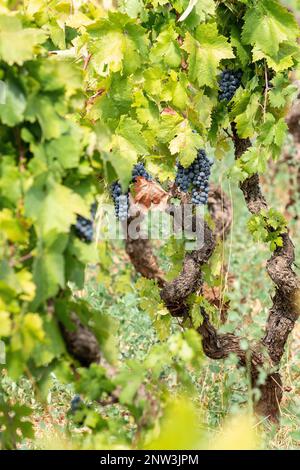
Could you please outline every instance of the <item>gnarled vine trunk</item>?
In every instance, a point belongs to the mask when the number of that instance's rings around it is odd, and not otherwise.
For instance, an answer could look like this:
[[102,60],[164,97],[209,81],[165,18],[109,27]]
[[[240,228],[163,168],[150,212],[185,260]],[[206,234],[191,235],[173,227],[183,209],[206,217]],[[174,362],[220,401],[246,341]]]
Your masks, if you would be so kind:
[[[279,371],[279,365],[289,333],[291,332],[298,317],[299,311],[298,299],[299,293],[299,281],[292,268],[294,260],[294,248],[288,233],[282,234],[283,246],[276,249],[267,263],[267,271],[275,286],[275,292],[263,339],[257,344],[251,346],[249,351],[245,351],[240,345],[241,338],[232,334],[219,334],[210,321],[208,314],[201,308],[203,321],[198,330],[202,338],[203,350],[208,357],[214,359],[223,359],[233,353],[238,356],[240,365],[250,367],[253,388],[258,388],[261,396],[255,404],[255,411],[276,423],[279,418],[280,404],[282,397],[282,383]],[[199,250],[185,253],[182,270],[178,277],[172,281],[166,283],[157,261],[152,252],[149,240],[135,240],[127,239],[126,250],[135,268],[144,276],[151,279],[157,279],[158,284],[161,288],[161,296],[172,316],[185,318],[189,315],[188,296],[194,292],[207,293],[203,286],[201,267],[208,262],[216,246],[218,236],[224,238],[230,227],[232,215],[230,203],[221,191],[214,188],[210,195],[209,208],[215,223],[215,232],[203,221],[204,244]],[[268,209],[268,205],[261,191],[258,174],[254,174],[239,185],[243,193],[248,210],[253,214],[257,214],[263,209]],[[250,140],[238,138],[234,124],[232,130],[236,159],[240,157],[251,145]],[[269,371],[264,385],[258,385],[259,372],[264,367]]]
[[[284,352],[284,348],[289,335],[292,330],[299,315],[299,281],[295,273],[292,268],[294,261],[294,247],[288,233],[284,233],[281,235],[283,242],[283,246],[277,248],[268,261],[266,266],[268,274],[275,285],[275,293],[272,300],[272,304],[266,326],[264,338],[262,340],[262,344],[267,350],[272,365],[275,369],[279,367],[280,361]],[[282,385],[280,376],[277,371],[268,375],[264,386],[260,387],[261,396],[256,406],[256,410],[266,416],[268,416],[273,420],[277,420],[279,413],[279,407],[282,396]],[[268,207],[265,199],[261,192],[258,175],[255,174],[244,181],[240,186],[243,193],[249,211],[253,214],[257,214],[262,210]],[[240,158],[243,153],[251,146],[251,142],[247,139],[239,139],[234,124],[232,127],[236,158]],[[254,368],[252,373],[254,380],[254,385],[257,372]]]

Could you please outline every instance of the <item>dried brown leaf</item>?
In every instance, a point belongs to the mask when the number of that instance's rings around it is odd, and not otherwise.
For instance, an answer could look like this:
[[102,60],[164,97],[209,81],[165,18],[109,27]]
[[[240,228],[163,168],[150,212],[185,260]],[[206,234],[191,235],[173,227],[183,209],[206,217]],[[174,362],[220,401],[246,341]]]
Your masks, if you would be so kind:
[[169,199],[169,194],[161,188],[161,187],[158,183],[153,181],[149,181],[142,177],[137,177],[137,180],[134,186],[135,194],[134,203],[140,204],[144,206],[148,209],[153,205],[162,207],[163,205],[167,205],[168,197]]

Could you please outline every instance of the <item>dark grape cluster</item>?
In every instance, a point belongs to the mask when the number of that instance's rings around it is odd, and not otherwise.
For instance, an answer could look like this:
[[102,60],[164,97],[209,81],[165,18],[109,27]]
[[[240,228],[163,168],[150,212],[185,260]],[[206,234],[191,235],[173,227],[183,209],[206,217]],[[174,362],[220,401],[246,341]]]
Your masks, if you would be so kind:
[[185,168],[178,162],[176,163],[177,169],[175,183],[180,189],[181,191],[186,192],[187,192],[190,186],[192,178],[194,177],[194,174],[192,170],[190,170],[190,167],[186,168]]
[[75,395],[72,399],[70,403],[70,412],[73,413],[74,413],[79,410],[84,406],[84,404],[80,396],[79,395]]
[[67,414],[69,418],[71,418],[73,423],[78,426],[83,426],[87,415],[87,408],[91,407],[85,403],[81,398],[79,395],[75,395],[72,399],[70,403],[70,407]]
[[[120,183],[117,181],[112,184],[110,192],[114,202],[115,208],[115,213],[117,218],[121,221],[125,221],[128,217],[129,201],[129,193],[122,193],[122,189]],[[143,163],[138,163],[133,167],[132,174],[132,182],[136,182],[137,177],[142,177],[149,181],[153,180],[151,176],[146,170]]]
[[85,218],[79,215],[77,215],[77,219],[74,228],[76,236],[82,241],[86,243],[91,243],[93,239],[93,221]]
[[243,73],[239,70],[237,71],[226,69],[221,73],[219,84],[220,89],[219,96],[219,101],[230,101],[241,84],[241,81]]
[[197,205],[200,204],[205,204],[207,203],[209,188],[209,179],[213,162],[210,158],[208,158],[204,150],[198,149],[197,156],[193,163],[188,168],[184,168],[181,164],[177,163],[177,173],[175,182],[179,187],[182,191],[187,192],[191,187],[192,193],[192,203]]
[[94,220],[96,215],[97,205],[96,203],[93,203],[91,207],[91,219],[87,219],[79,215],[77,215],[76,225],[75,223],[74,229],[76,236],[82,241],[86,243],[91,243],[93,240],[93,232],[94,234],[93,225],[94,225],[93,220]]
[[91,216],[94,221],[96,216],[97,210],[97,204],[95,201],[91,206]]
[[128,193],[123,194],[122,189],[120,183],[116,181],[112,184],[111,189],[111,195],[113,199],[115,208],[115,212],[116,216],[120,221],[124,221],[127,219],[128,215],[129,201],[129,197]]
[[136,163],[138,164],[134,165],[132,172],[132,181],[135,182],[137,177],[140,176],[144,178],[149,181],[153,179],[152,178],[151,176],[146,170],[143,163]]

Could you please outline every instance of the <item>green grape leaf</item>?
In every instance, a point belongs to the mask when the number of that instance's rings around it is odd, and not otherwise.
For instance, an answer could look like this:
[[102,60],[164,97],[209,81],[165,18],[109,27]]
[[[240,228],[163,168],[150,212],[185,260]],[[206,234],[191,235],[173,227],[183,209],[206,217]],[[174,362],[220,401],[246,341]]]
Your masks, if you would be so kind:
[[179,45],[177,41],[178,36],[176,32],[170,26],[169,28],[161,32],[157,38],[157,43],[156,41],[151,49],[150,55],[150,59],[154,64],[162,62],[168,67],[175,68],[179,67],[181,63],[181,53]]
[[110,162],[114,168],[124,190],[127,189],[128,184],[131,180],[132,166],[136,163],[138,155],[136,150],[134,146],[128,141],[120,135],[114,135],[112,141],[112,149],[108,156]]
[[55,106],[52,100],[48,96],[42,95],[34,95],[29,98],[27,106],[25,113],[25,118],[32,122],[37,120],[41,127],[44,140],[53,139],[60,137],[63,133],[68,131],[69,124],[57,111]]
[[170,142],[169,147],[170,151],[172,155],[178,154],[179,160],[182,165],[186,167],[190,165],[193,162],[197,155],[197,151],[203,144],[203,139],[198,133],[194,133],[189,124],[187,120],[185,120],[178,126],[177,133],[176,137]]
[[277,54],[281,43],[288,40],[295,41],[299,33],[299,28],[293,15],[276,0],[261,0],[253,5],[253,8],[248,9],[243,20],[245,21],[242,34],[242,39],[245,44],[250,44],[257,47],[262,53],[272,57]]
[[90,263],[96,263],[98,259],[97,245],[94,243],[87,244],[76,238],[72,241],[72,244],[68,246],[69,252],[69,253],[76,257],[79,261],[85,265],[89,264]]
[[272,81],[273,86],[268,92],[268,98],[270,105],[274,108],[282,108],[287,105],[285,104],[290,102],[297,97],[298,93],[298,87],[290,82],[290,80],[286,78],[283,74],[276,74]]
[[144,29],[138,25],[126,15],[118,13],[109,13],[109,19],[102,19],[87,28],[92,39],[89,43],[89,49],[92,54],[92,58],[91,63],[96,73],[102,76],[106,76],[113,72],[122,72],[126,74],[134,73],[140,66],[147,52],[147,40]]
[[236,53],[237,57],[240,61],[242,66],[246,67],[249,62],[250,60],[251,62],[251,56],[249,51],[249,47],[243,45],[242,42],[239,29],[235,26],[233,26],[231,32],[231,43],[232,47],[236,49]]
[[62,288],[65,286],[64,259],[63,255],[50,249],[41,249],[38,252],[33,265],[33,279],[36,285],[36,295],[31,307],[35,309],[48,299],[56,295],[60,287]]
[[161,95],[161,100],[168,102],[170,101],[172,105],[182,110],[184,109],[189,101],[189,99],[186,88],[186,85],[181,78],[180,76],[178,81],[175,72],[170,80],[166,83],[164,85]]
[[5,101],[2,105],[0,101],[0,119],[2,123],[12,127],[20,123],[23,119],[26,106],[26,99],[24,93],[16,83],[10,80],[3,82],[6,90],[5,97]]
[[89,210],[81,197],[69,188],[57,183],[43,184],[43,178],[39,178],[33,186],[27,191],[25,198],[25,214],[32,219],[39,232],[37,233],[46,234],[54,230],[59,233],[67,233],[71,225],[76,222],[76,213],[89,218]]
[[74,125],[70,127],[70,131],[66,134],[61,135],[59,138],[49,141],[46,146],[46,153],[49,158],[53,161],[58,160],[64,169],[76,168],[78,166],[81,153],[82,153],[82,133],[80,128]]
[[12,329],[12,322],[10,313],[6,311],[0,310],[0,337],[10,336]]
[[256,173],[262,173],[266,171],[268,156],[266,150],[258,146],[253,146],[244,152],[241,158],[238,163],[242,165],[243,169],[250,175]]
[[45,337],[45,333],[43,327],[43,323],[42,319],[39,314],[35,313],[26,313],[22,319],[21,326],[20,324],[21,344],[22,353],[25,358],[29,358],[31,355],[36,345],[37,344],[43,342]]
[[22,180],[20,177],[20,172],[17,166],[14,158],[7,155],[5,158],[2,154],[3,157],[1,162],[0,160],[0,191],[3,198],[5,198],[15,204],[20,200],[22,192]]
[[23,244],[27,242],[28,238],[27,227],[21,224],[20,220],[15,216],[11,210],[4,208],[0,213],[0,230],[3,235],[9,240],[13,242]]
[[169,114],[165,114],[161,115],[160,119],[152,123],[152,128],[157,140],[162,143],[168,143],[176,136],[179,124],[183,121],[182,117],[178,114],[174,112],[175,113]]
[[208,16],[215,16],[216,4],[214,0],[202,0],[200,1],[196,1],[195,7],[195,13],[198,15],[201,22],[205,20]]
[[60,91],[65,91],[67,97],[73,95],[76,91],[81,89],[82,83],[82,70],[77,63],[67,58],[65,59],[60,59],[59,56],[51,56],[46,59],[39,59],[38,63],[32,62],[27,65],[28,69],[33,76],[36,77],[45,92]]
[[26,61],[32,59],[38,50],[38,46],[44,43],[47,38],[46,32],[40,29],[28,28],[23,29],[21,21],[16,17],[10,17],[7,15],[0,15],[0,58],[10,65],[16,64],[21,65]]
[[254,46],[253,51],[253,62],[256,62],[266,58],[268,66],[276,72],[280,72],[285,70],[293,66],[296,59],[298,60],[300,54],[298,46],[293,44],[287,43],[282,43],[280,46],[277,54],[275,54],[271,57],[265,54]]
[[144,5],[143,0],[120,0],[120,5],[123,11],[131,18],[137,18],[139,14],[143,12],[144,8]]
[[191,98],[190,103],[189,116],[191,120],[195,120],[197,126],[203,126],[204,130],[210,128],[212,121],[212,113],[214,106],[214,100],[206,95],[203,90],[201,90]]
[[144,137],[142,132],[142,128],[141,124],[129,117],[122,116],[118,127],[116,130],[116,134],[120,135],[130,143],[136,150],[140,154],[144,155],[149,153],[146,141]]
[[162,69],[157,65],[155,65],[155,66],[147,68],[143,73],[144,77],[144,89],[147,93],[149,95],[155,97],[159,97],[161,93],[163,86],[162,79],[163,81],[164,75]]
[[[246,91],[239,94],[241,95],[237,94],[232,112],[232,116],[233,114],[240,113],[235,116],[234,120],[237,125],[237,129],[238,133],[241,138],[253,137],[255,130],[256,123],[257,117],[261,111],[260,103],[261,97],[261,93],[254,93],[250,94]],[[239,96],[241,98],[239,101]]]
[[284,118],[276,119],[271,113],[267,113],[265,117],[265,123],[261,126],[260,133],[258,137],[257,142],[267,147],[270,146],[274,157],[276,157],[279,155],[287,134],[288,127],[286,123]]
[[49,364],[55,358],[59,357],[66,352],[66,347],[56,320],[52,316],[48,315],[43,317],[43,329],[45,333],[45,340],[41,343],[37,343],[34,349],[32,356],[37,367],[45,366]]
[[226,59],[235,58],[231,46],[228,42],[226,37],[218,34],[217,25],[214,23],[199,25],[195,33],[195,38],[190,33],[186,33],[183,48],[188,54],[189,74],[190,79],[201,87],[204,86],[214,87],[217,83],[216,77],[218,72],[218,67],[222,59]]

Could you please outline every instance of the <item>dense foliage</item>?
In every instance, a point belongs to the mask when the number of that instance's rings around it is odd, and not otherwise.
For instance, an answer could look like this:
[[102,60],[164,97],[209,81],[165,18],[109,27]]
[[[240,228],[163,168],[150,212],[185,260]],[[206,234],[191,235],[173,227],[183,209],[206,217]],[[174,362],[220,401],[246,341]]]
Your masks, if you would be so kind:
[[[100,207],[113,196],[117,218],[124,221],[128,214],[129,194],[138,178],[158,181],[166,192],[175,179],[180,189],[191,192],[194,204],[206,204],[212,161],[217,174],[219,165],[232,151],[234,127],[239,139],[251,139],[252,145],[228,169],[230,180],[237,183],[256,173],[265,173],[269,161],[279,157],[287,132],[285,118],[288,108],[298,91],[291,81],[291,71],[299,67],[298,25],[293,15],[276,0],[191,1],[188,15],[189,0],[122,0],[108,11],[97,1],[27,0],[23,3],[0,1],[0,78],[2,85],[0,111],[0,336],[6,351],[5,375],[16,381],[25,376],[35,384],[37,394],[42,402],[47,399],[54,376],[64,383],[69,383],[85,400],[72,400],[70,418],[91,430],[75,445],[87,447],[152,447],[180,445],[158,435],[157,427],[163,414],[162,436],[172,435],[172,416],[177,415],[178,430],[186,417],[187,429],[197,422],[199,412],[179,394],[189,393],[189,399],[196,395],[195,377],[203,359],[200,337],[196,330],[201,322],[199,308],[205,308],[213,317],[217,312],[202,295],[192,295],[189,300],[192,322],[186,324],[184,330],[173,324],[155,281],[140,278],[136,284],[143,309],[148,311],[161,339],[142,360],[119,360],[116,345],[116,321],[99,308],[75,293],[84,286],[86,265],[100,263],[99,281],[105,283],[112,265],[109,261],[110,242],[93,243],[93,215],[90,208],[96,199]],[[31,437],[30,408],[10,401],[8,390],[0,385],[0,440],[1,448],[13,448],[26,437]],[[92,331],[100,347],[102,363],[83,368],[77,358],[71,354],[63,332],[74,329],[71,316],[75,313],[82,325]],[[248,226],[255,239],[268,243],[272,251],[282,245],[282,234],[287,232],[285,219],[273,208],[249,219]],[[160,379],[170,369],[179,382],[178,401],[170,402],[167,382]],[[219,287],[222,274],[214,261],[204,266],[207,283]],[[174,268],[169,275],[174,277],[180,268],[184,252],[169,242],[168,253]],[[102,402],[116,401],[123,413],[104,414],[88,402]],[[197,431],[181,444],[186,448],[200,445]],[[9,425],[9,411],[17,416],[13,427]],[[124,416],[132,423],[130,430],[124,423]]]

